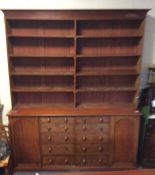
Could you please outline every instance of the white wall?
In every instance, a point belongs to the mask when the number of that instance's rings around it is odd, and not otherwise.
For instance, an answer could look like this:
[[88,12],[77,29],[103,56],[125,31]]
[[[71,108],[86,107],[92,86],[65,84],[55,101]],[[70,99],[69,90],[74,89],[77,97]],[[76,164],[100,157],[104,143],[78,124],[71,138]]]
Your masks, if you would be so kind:
[[[47,0],[43,1],[35,0],[0,0],[0,9],[4,10],[5,9],[150,9],[154,7],[155,7],[155,0],[143,0],[145,1],[139,0],[95,0]],[[11,108],[10,94],[9,83],[8,71],[7,60],[6,46],[5,33],[4,16],[2,12],[0,12],[0,98],[1,102],[4,106],[3,115],[3,121],[6,125],[7,119],[6,115]],[[144,40],[143,58],[142,71],[142,78],[141,85],[144,86],[146,81],[147,73],[147,67],[152,64],[155,63],[155,31],[155,9],[150,11],[148,15],[146,20],[146,24]]]

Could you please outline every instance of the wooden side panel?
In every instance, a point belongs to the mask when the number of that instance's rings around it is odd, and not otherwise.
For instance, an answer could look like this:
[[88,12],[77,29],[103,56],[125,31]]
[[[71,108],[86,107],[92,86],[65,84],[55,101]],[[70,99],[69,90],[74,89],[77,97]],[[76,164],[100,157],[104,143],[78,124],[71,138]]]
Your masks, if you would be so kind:
[[38,119],[36,118],[12,118],[10,121],[12,141],[13,147],[13,154],[15,166],[20,166],[20,165],[24,166],[28,166],[28,165],[36,167],[39,165],[40,159],[39,145],[38,124]]
[[128,167],[135,166],[136,162],[137,154],[138,138],[139,128],[139,118],[137,117],[125,117],[121,116],[119,117],[113,117],[113,129],[112,127],[113,133],[113,160],[114,166],[123,167]]

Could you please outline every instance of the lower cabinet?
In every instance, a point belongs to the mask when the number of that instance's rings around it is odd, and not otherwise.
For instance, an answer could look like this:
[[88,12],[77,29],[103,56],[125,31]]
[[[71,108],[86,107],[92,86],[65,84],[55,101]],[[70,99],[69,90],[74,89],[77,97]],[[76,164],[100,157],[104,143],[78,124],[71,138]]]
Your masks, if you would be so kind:
[[13,155],[13,159],[14,165],[18,168],[22,168],[26,169],[33,168],[38,168],[40,164],[41,159],[40,159],[39,140],[39,134],[38,129],[39,131],[38,123],[38,119],[34,117],[34,118],[25,117],[19,118],[18,118],[15,117],[10,119],[10,123],[11,139]]
[[90,169],[94,168],[105,169],[133,168],[136,164],[136,160],[138,140],[139,120],[138,116],[80,116],[39,117],[15,117],[10,117],[11,138],[13,150],[14,164],[16,169],[52,169],[69,169],[73,168],[78,169],[86,168]]

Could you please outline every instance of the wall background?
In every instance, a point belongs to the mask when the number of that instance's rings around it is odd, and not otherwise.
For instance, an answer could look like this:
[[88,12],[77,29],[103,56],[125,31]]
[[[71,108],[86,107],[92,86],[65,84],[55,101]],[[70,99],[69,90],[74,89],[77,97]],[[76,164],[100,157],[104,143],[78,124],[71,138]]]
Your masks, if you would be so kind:
[[[141,89],[145,86],[147,78],[147,69],[149,65],[155,64],[155,0],[144,0],[146,1],[138,0],[116,0],[102,0],[48,0],[44,1],[30,0],[0,0],[0,10],[11,9],[66,9],[151,9],[153,10],[149,11],[146,19],[146,24],[144,38],[144,45],[142,57],[142,61],[141,82]],[[3,114],[3,123],[7,124],[8,120],[6,115],[11,108],[10,94],[9,83],[8,71],[7,58],[6,45],[5,32],[4,15],[2,11],[0,11],[0,100],[3,105],[4,105]]]

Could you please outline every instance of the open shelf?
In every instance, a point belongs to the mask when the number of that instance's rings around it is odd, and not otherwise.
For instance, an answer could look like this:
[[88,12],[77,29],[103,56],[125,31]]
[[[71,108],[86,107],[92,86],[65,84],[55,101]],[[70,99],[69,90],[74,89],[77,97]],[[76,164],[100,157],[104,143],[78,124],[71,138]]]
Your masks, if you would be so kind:
[[74,60],[69,58],[64,59],[64,58],[59,57],[51,59],[45,58],[44,57],[42,58],[35,59],[31,58],[27,58],[13,59],[12,62],[13,71],[16,72],[35,72],[46,72],[57,73],[74,72]]
[[53,20],[48,21],[44,20],[17,20],[19,21],[13,20],[8,20],[7,23],[9,29],[8,34],[14,36],[19,35],[26,36],[30,35],[39,36],[61,36],[74,35],[74,21],[70,20]]
[[[13,107],[15,104],[22,105],[39,105],[39,102],[41,105],[58,106],[69,106],[71,107],[90,106],[116,105],[117,101],[121,101],[119,105],[133,104],[134,99],[138,92],[139,83],[140,61],[142,46],[142,40],[144,24],[143,14],[134,17],[124,16],[113,17],[115,16],[101,16],[97,18],[92,14],[91,18],[79,17],[76,16],[72,17],[67,15],[65,18],[53,18],[50,20],[45,16],[41,19],[36,18],[36,16],[30,17],[30,19],[11,18],[6,20],[8,47],[8,53],[10,68],[10,77],[11,91],[13,99]],[[109,15],[107,11],[104,15]],[[53,103],[55,99],[57,103]]]
[[114,104],[121,105],[133,103],[134,99],[134,96],[135,92],[133,91],[127,91],[129,92],[124,91],[120,91],[114,92],[116,91],[110,92],[112,91],[108,92],[107,91],[105,92],[78,92],[77,95],[77,106],[81,105],[92,104],[92,106],[96,104],[107,104],[116,105]]
[[35,92],[14,92],[14,98],[15,104],[28,105],[41,105],[39,104],[45,105],[49,105],[60,106],[64,104],[65,105],[69,105],[73,104],[73,98],[74,96],[72,92],[39,92],[33,93]]
[[122,68],[109,68],[111,67],[103,69],[99,70],[101,69],[96,69],[92,70],[90,69],[78,72],[77,75],[78,76],[98,76],[96,75],[101,76],[106,76],[110,75],[108,76],[119,75],[138,75],[138,71],[137,73],[136,69],[131,67],[132,68],[125,67],[121,69]]
[[80,55],[92,55],[115,54],[119,55],[120,54],[129,54],[135,52],[140,52],[141,48],[140,46],[141,40],[142,39],[136,38],[114,38],[93,38],[82,38],[77,41],[77,54]]
[[44,55],[73,55],[74,53],[74,40],[70,38],[34,38],[14,38],[16,39],[11,39],[11,42],[10,53],[14,55],[33,55],[37,54]]
[[87,36],[91,35],[92,36],[96,36],[100,35],[100,37],[121,37],[128,36],[126,37],[138,36],[142,36],[143,34],[143,20],[116,20],[95,20],[82,20],[77,22],[78,29],[77,30],[77,34],[81,36]]
[[139,85],[137,79],[138,81],[138,76],[136,75],[111,75],[109,79],[109,76],[87,76],[77,77],[77,89],[80,90],[86,90],[84,89],[91,90],[95,90],[95,89],[100,91],[101,90],[106,90],[106,89],[110,91],[111,90],[130,90],[135,90],[138,86]]

